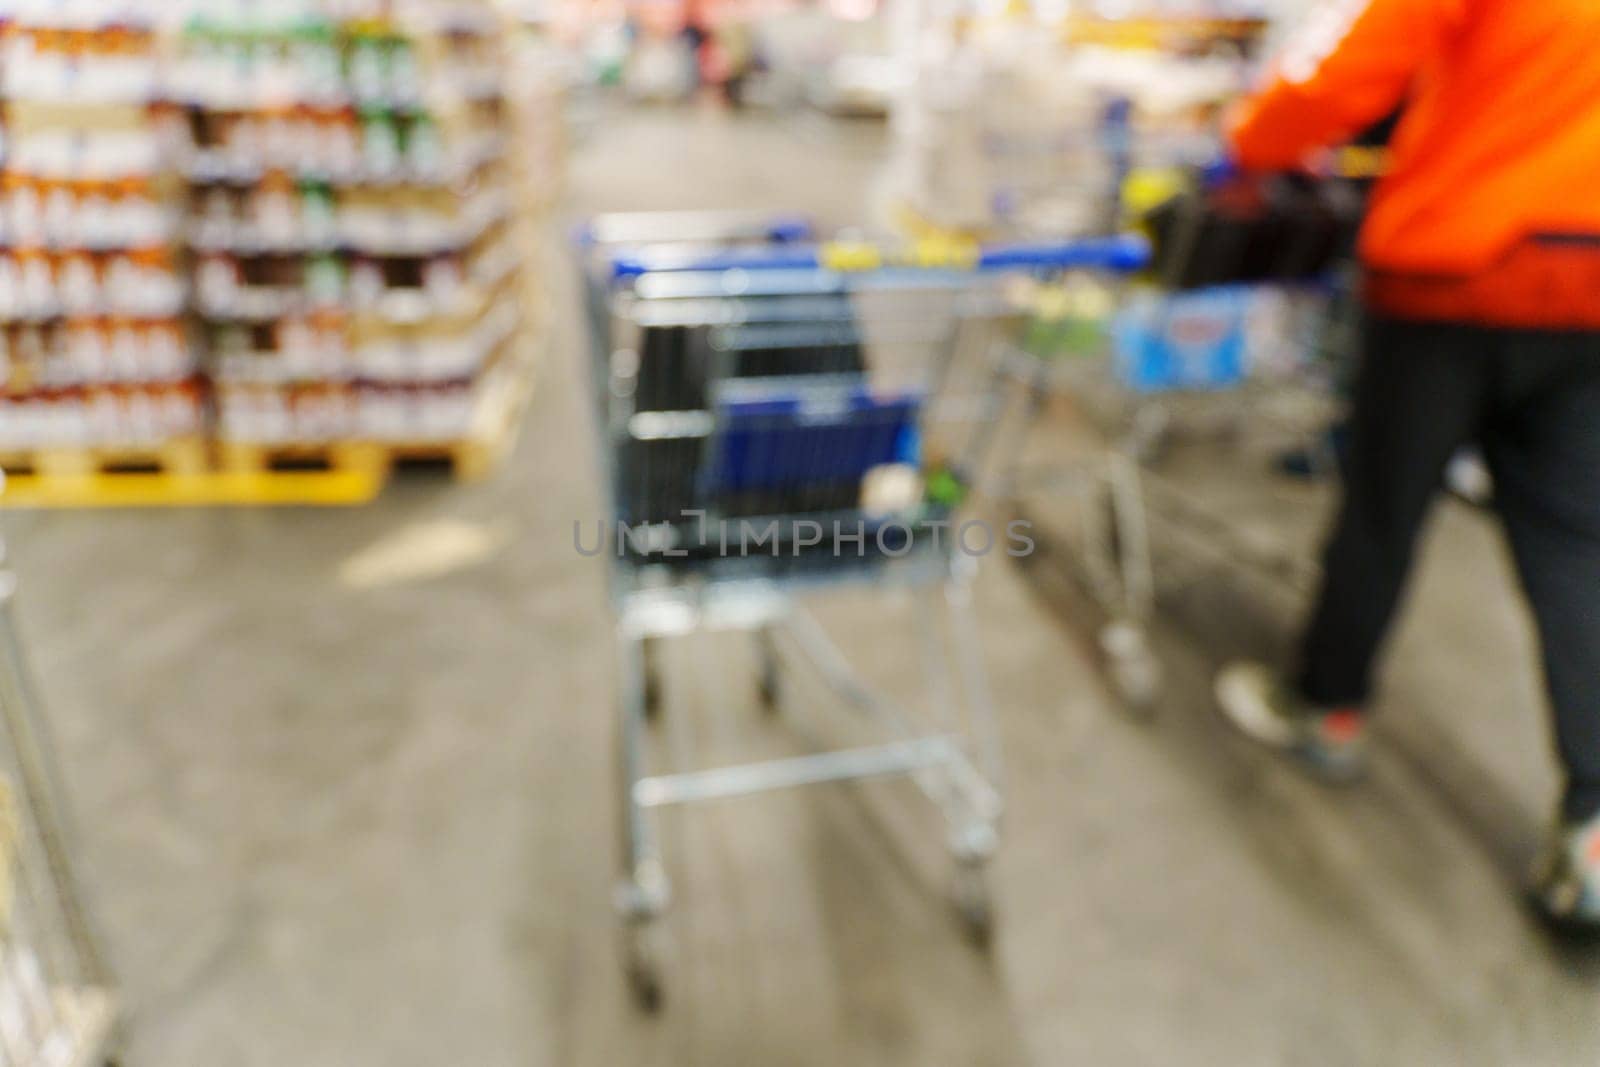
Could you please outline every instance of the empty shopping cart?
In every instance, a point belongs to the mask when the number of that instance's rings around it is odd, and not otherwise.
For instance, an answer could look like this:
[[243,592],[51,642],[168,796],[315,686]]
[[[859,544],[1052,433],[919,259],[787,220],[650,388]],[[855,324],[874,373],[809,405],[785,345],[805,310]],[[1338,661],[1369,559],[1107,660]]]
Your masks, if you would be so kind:
[[[983,868],[995,847],[1002,806],[998,744],[968,597],[977,556],[1012,550],[1006,536],[964,510],[988,440],[981,426],[998,414],[988,365],[1007,306],[998,283],[1002,276],[1076,268],[1117,272],[1138,264],[1143,250],[1123,239],[982,248],[951,243],[888,249],[862,242],[808,243],[753,227],[721,247],[587,240],[582,245],[593,315],[595,392],[612,515],[589,546],[610,556],[619,674],[622,875],[618,895],[632,985],[643,1005],[656,1006],[662,993],[656,936],[670,894],[651,815],[659,808],[808,784],[908,774],[941,810],[948,830],[959,913],[980,937],[991,925]],[[655,647],[661,638],[699,631],[753,632],[761,658],[759,694],[770,703],[780,690],[779,645],[882,731],[876,743],[751,764],[658,773],[646,766],[646,726],[660,699]],[[801,596],[861,585],[900,586],[911,593],[927,691],[909,708],[867,687]]]

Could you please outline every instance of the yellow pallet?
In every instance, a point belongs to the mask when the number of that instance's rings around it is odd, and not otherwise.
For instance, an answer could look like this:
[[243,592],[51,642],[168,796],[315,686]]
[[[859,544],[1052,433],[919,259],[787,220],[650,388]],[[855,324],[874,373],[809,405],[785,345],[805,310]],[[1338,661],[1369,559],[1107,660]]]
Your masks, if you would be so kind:
[[234,472],[214,471],[191,474],[125,472],[78,475],[48,475],[26,474],[8,476],[0,493],[0,509],[244,506],[346,506],[367,503],[379,495],[385,480],[384,470],[372,470]]
[[245,469],[218,469],[213,465],[209,444],[197,435],[151,445],[69,448],[47,448],[0,454],[0,470],[6,472],[0,507],[23,508],[204,506],[252,504],[321,505],[357,504],[373,499],[383,486],[383,466],[321,471],[269,472]]
[[209,466],[205,440],[196,435],[147,444],[63,447],[55,446],[0,452],[0,469],[13,476],[32,475],[51,478],[130,473],[193,474],[205,471]]

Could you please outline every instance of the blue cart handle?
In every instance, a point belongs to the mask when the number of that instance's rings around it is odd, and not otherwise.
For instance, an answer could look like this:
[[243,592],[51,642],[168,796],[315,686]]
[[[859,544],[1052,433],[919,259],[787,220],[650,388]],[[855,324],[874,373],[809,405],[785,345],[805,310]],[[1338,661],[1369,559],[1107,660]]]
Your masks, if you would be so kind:
[[649,273],[688,272],[825,270],[843,272],[868,272],[885,269],[989,272],[994,271],[1083,269],[1125,274],[1143,269],[1151,260],[1149,241],[1137,234],[1122,235],[1044,242],[1022,242],[988,245],[954,239],[924,240],[904,245],[884,245],[873,242],[837,241],[730,250],[708,253],[668,247],[642,250],[620,256],[612,262],[613,279],[622,280]]
[[1012,270],[1024,268],[1046,270],[1087,269],[1122,274],[1134,273],[1146,268],[1151,262],[1152,254],[1149,241],[1140,234],[1123,234],[1112,236],[1055,242],[982,245],[977,264],[979,270]]

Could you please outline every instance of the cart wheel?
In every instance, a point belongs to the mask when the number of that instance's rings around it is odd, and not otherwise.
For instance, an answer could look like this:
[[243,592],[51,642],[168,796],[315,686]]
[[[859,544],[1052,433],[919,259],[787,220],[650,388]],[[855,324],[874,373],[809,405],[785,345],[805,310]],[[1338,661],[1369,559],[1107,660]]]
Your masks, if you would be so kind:
[[647,1014],[656,1014],[661,1010],[664,1000],[664,991],[660,970],[659,933],[652,922],[632,922],[625,928],[625,971],[630,991],[638,1008]]
[[662,700],[662,688],[658,663],[659,651],[656,638],[644,638],[642,644],[643,680],[643,689],[644,711],[647,719],[654,721],[659,717]]
[[760,662],[758,682],[758,694],[763,709],[769,713],[778,711],[781,705],[782,691],[782,683],[776,650],[771,635],[763,632],[758,639],[760,648]]
[[994,924],[994,914],[984,866],[978,861],[960,861],[957,866],[954,894],[955,904],[968,936],[977,947],[986,948],[991,944]]
[[1108,624],[1100,633],[1100,642],[1107,659],[1107,667],[1112,684],[1123,703],[1131,709],[1146,713],[1152,711],[1161,691],[1162,674],[1161,665],[1150,648],[1144,632],[1134,624],[1120,621]]
[[759,697],[764,709],[770,713],[774,713],[779,710],[781,703],[781,684],[775,670],[768,671],[764,670],[759,682]]
[[661,702],[661,687],[658,679],[653,671],[646,675],[644,689],[644,710],[647,718],[653,721],[659,718]]
[[770,713],[778,711],[781,705],[782,687],[779,671],[775,660],[768,655],[763,662],[758,683],[758,693],[763,709]]

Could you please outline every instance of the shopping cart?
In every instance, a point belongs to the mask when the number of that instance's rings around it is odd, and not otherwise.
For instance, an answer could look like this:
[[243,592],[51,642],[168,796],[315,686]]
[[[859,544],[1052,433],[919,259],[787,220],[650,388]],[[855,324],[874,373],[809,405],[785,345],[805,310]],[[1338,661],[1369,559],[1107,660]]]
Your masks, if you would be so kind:
[[14,575],[5,569],[4,544],[0,541],[0,1064],[97,1064],[110,1061],[116,1014],[111,982],[79,890],[62,787],[46,719],[41,715],[11,609],[16,585]]
[[[1212,514],[1150,468],[1177,431],[1207,427],[1236,438],[1244,427],[1271,431],[1332,470],[1323,432],[1341,409],[1336,381],[1349,357],[1350,306],[1335,268],[1353,230],[1347,196],[1336,188],[1332,204],[1293,200],[1268,215],[1254,206],[1219,215],[1191,197],[1176,202],[1158,217],[1153,276],[1128,284],[1068,275],[1020,294],[1030,319],[993,364],[1002,389],[1024,394],[1022,415],[1009,423],[996,478],[986,486],[993,495],[1014,500],[1040,488],[1077,494],[1074,555],[1089,591],[1109,616],[1098,636],[1108,675],[1127,706],[1148,710],[1160,694],[1163,672],[1148,635],[1159,579],[1171,586],[1174,575],[1158,575],[1150,550],[1149,515],[1152,499],[1219,555],[1257,559],[1273,571],[1294,570],[1296,563],[1239,537],[1226,516]],[[1052,397],[1066,396],[1097,433],[1100,447],[1083,463],[1027,469],[1023,450]]]
[[[1005,275],[1078,269],[1119,272],[1142,262],[1142,248],[1123,239],[985,248],[947,245],[888,250],[858,241],[817,244],[772,237],[756,228],[725,248],[656,244],[619,250],[591,240],[583,245],[595,321],[598,418],[616,533],[609,544],[619,659],[622,875],[618,898],[632,986],[646,1008],[661,1000],[657,920],[668,904],[668,885],[651,816],[659,808],[795,786],[890,775],[910,775],[943,814],[955,863],[955,900],[973,934],[985,937],[992,921],[983,868],[995,847],[1002,805],[999,750],[968,595],[977,555],[1002,550],[992,529],[963,510],[990,437],[981,428],[997,414],[988,365],[1006,306],[999,281]],[[780,691],[779,645],[882,731],[878,743],[744,765],[654,774],[646,767],[646,723],[661,701],[655,646],[663,638],[697,631],[753,631],[760,654],[759,696],[772,704]],[[904,588],[912,597],[927,689],[917,714],[868,687],[801,597],[862,585]]]

